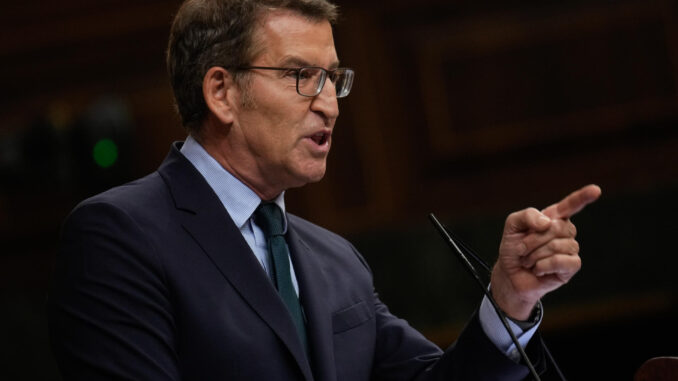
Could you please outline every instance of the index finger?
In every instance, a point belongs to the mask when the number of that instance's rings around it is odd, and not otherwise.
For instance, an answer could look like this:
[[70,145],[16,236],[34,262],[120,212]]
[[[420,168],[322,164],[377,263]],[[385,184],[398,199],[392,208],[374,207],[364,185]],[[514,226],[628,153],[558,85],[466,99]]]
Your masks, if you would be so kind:
[[551,218],[559,218],[564,219],[569,218],[579,212],[587,205],[593,202],[599,198],[602,192],[599,186],[591,184],[571,193],[559,202],[548,207],[541,212]]

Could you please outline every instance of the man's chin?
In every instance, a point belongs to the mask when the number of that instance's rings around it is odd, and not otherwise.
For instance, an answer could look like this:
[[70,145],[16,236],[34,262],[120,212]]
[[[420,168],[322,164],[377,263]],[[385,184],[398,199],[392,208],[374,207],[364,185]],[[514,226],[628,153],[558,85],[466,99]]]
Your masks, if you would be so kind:
[[325,167],[316,169],[313,171],[307,171],[299,176],[296,177],[298,181],[290,188],[296,188],[301,187],[307,184],[319,182],[324,177],[325,173]]

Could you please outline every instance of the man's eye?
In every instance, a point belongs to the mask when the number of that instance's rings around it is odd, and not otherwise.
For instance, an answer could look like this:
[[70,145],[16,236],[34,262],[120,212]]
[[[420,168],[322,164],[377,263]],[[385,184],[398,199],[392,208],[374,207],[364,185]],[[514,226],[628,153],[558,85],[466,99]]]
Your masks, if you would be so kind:
[[288,70],[283,72],[283,76],[286,77],[296,78],[297,74],[297,70]]
[[302,79],[309,79],[313,77],[314,75],[313,71],[311,70],[301,70],[299,73],[299,78]]

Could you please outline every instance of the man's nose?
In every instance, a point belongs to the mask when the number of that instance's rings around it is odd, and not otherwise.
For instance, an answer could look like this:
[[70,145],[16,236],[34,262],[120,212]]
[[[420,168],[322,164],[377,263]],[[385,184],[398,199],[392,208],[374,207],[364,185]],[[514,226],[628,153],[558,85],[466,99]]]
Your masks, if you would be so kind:
[[336,119],[339,114],[338,103],[336,95],[336,89],[334,83],[328,77],[321,91],[314,99],[311,105],[312,110],[323,114],[328,122]]

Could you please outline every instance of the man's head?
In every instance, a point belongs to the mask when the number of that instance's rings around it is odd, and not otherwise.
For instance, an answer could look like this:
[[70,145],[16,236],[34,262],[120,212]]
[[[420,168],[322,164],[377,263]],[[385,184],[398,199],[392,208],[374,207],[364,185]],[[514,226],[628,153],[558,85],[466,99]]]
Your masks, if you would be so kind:
[[192,134],[197,135],[207,113],[202,88],[204,76],[211,67],[220,66],[230,71],[236,81],[245,84],[241,79],[249,74],[234,69],[249,65],[262,48],[254,36],[258,25],[267,13],[273,10],[287,10],[292,11],[311,21],[327,21],[332,24],[337,20],[337,7],[325,0],[187,0],[180,8],[172,25],[167,52],[167,65],[179,113],[183,124]]
[[[337,16],[335,7],[323,0],[223,0],[190,0],[181,9],[173,27],[168,54],[168,62],[178,106],[185,124],[207,151],[227,170],[264,199],[274,198],[284,190],[320,180],[324,176],[334,125],[339,113],[337,95],[344,96],[350,88],[353,71],[340,69],[330,22]],[[198,9],[193,8],[208,2],[212,8]],[[188,19],[185,14],[194,15]]]

